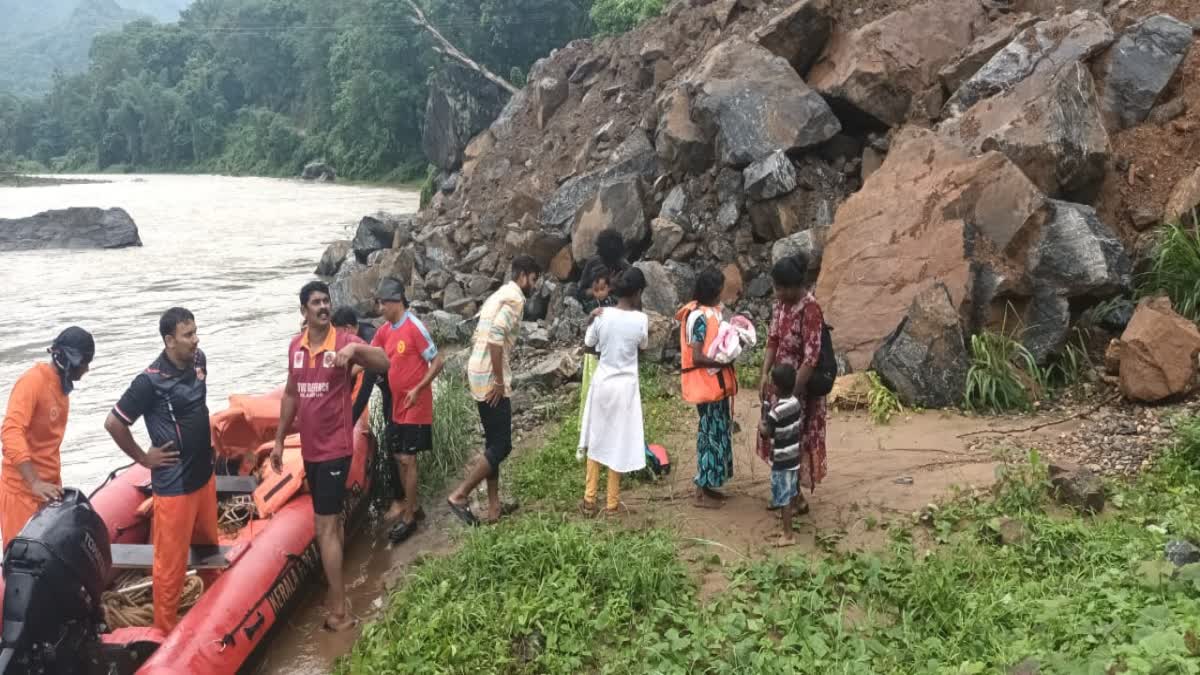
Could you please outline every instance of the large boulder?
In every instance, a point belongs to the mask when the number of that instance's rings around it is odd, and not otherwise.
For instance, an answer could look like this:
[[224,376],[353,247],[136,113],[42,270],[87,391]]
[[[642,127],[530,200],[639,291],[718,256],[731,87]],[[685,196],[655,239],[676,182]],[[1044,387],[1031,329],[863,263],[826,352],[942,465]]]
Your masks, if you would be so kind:
[[441,67],[429,81],[422,141],[422,148],[429,161],[444,171],[453,171],[461,167],[464,149],[475,136],[489,127],[501,114],[510,99],[509,93],[475,71],[445,60]]
[[685,233],[682,226],[666,218],[655,218],[651,224],[651,245],[645,255],[645,259],[660,261],[668,259],[672,253],[684,239]]
[[939,131],[977,153],[987,150],[998,150],[1019,166],[1036,185],[1048,194],[1093,194],[1103,180],[1110,151],[1109,137],[1103,122],[1091,73],[1082,63],[1072,62],[1060,71],[1035,74],[1004,93],[982,100],[959,116],[948,120],[939,127]]
[[937,72],[957,57],[987,25],[987,14],[979,0],[931,0],[892,13],[849,33],[835,32],[822,58],[809,73],[808,80],[811,86],[827,97],[864,113],[889,126],[897,126],[907,120],[917,104],[923,103],[927,113],[936,113],[941,101],[941,89]]
[[846,188],[841,175],[820,159],[805,157],[800,161],[795,173],[798,188],[777,198],[748,202],[747,208],[754,236],[762,241],[771,242],[813,227],[827,226],[832,223],[837,206],[845,198]]
[[904,319],[874,354],[872,366],[905,405],[932,408],[952,406],[961,402],[971,364],[959,314],[945,285],[937,283],[915,297]]
[[319,276],[330,277],[335,275],[342,264],[352,251],[351,241],[347,240],[341,240],[331,243],[325,250],[314,273]]
[[1194,223],[1193,213],[1200,205],[1200,168],[1197,168],[1193,173],[1180,180],[1171,192],[1164,209],[1163,222],[1170,223]]
[[332,166],[322,161],[314,161],[306,164],[301,171],[301,177],[303,180],[320,182],[334,182],[336,179],[336,171]]
[[373,253],[365,265],[354,258],[347,257],[330,284],[331,303],[336,307],[345,306],[352,307],[360,317],[378,317],[378,309],[375,300],[380,282],[387,277],[397,277],[407,285],[411,283],[415,266],[415,255],[411,249],[388,249]]
[[364,216],[360,221],[351,244],[352,249],[359,262],[366,262],[370,254],[379,250],[391,248],[398,228],[398,222],[387,218],[380,218],[372,216]]
[[1012,15],[1008,15],[996,21],[983,33],[975,38],[956,59],[939,70],[938,76],[946,92],[954,92],[968,79],[972,76],[999,51],[1011,42],[1018,33],[1036,23],[1038,19],[1028,12]]
[[573,259],[583,261],[595,255],[595,241],[600,232],[611,228],[619,232],[628,247],[633,248],[641,245],[648,233],[648,219],[643,204],[643,193],[640,181],[635,178],[627,178],[603,184],[592,198],[580,208],[572,228],[571,244]]
[[1008,90],[1035,74],[1052,73],[1075,61],[1086,61],[1109,45],[1114,39],[1113,29],[1101,15],[1085,10],[1079,10],[1040,22],[1022,31],[951,95],[943,111],[945,117],[957,116],[982,100]]
[[1160,14],[1148,17],[1126,29],[1109,52],[1102,79],[1104,91],[1103,108],[1111,129],[1123,129],[1138,125],[1144,121],[1188,52],[1193,40],[1192,27],[1168,15]]
[[1026,268],[1037,286],[1052,288],[1069,298],[1108,298],[1130,289],[1132,282],[1132,263],[1124,247],[1112,229],[1101,221],[1095,209],[1088,206],[1055,200],[1047,200],[1048,218],[1040,230],[1037,240],[1030,246],[1026,260]]
[[786,60],[755,44],[732,37],[710,50],[682,85],[691,94],[691,116],[715,142],[717,158],[722,165],[741,168],[777,150],[791,151],[815,146],[831,138],[841,130],[841,125],[823,98],[807,86]]
[[673,316],[681,304],[678,293],[670,272],[667,267],[660,263],[652,261],[640,261],[634,264],[645,275],[646,287],[642,297],[643,306],[646,310],[666,316]]
[[1122,394],[1133,401],[1157,402],[1188,394],[1195,389],[1197,374],[1197,357],[1200,353],[1200,333],[1195,324],[1180,316],[1173,310],[1170,300],[1164,297],[1145,299],[1138,305],[1133,317],[1121,337],[1120,362],[1120,386]]
[[678,346],[678,325],[673,318],[673,315],[667,316],[651,311],[646,311],[648,318],[648,346],[644,353],[645,357],[654,361],[661,360],[668,347]]
[[798,74],[804,77],[820,55],[833,29],[833,21],[829,8],[829,0],[799,0],[778,13],[766,24],[756,30],[752,37],[757,43],[777,56],[787,59]]
[[562,104],[566,101],[569,91],[568,83],[564,80],[553,77],[545,77],[538,80],[535,84],[535,92],[534,103],[537,116],[538,129],[544,129],[549,120]]
[[680,87],[667,92],[658,103],[659,116],[656,131],[656,146],[659,159],[665,169],[677,175],[697,175],[707,170],[714,160],[713,140],[691,119],[689,94]]
[[820,268],[825,243],[830,229],[828,225],[811,228],[778,240],[771,247],[771,258],[772,266],[787,257],[802,254],[809,262],[810,269],[816,270]]
[[120,208],[103,209],[91,207],[76,207],[66,209],[46,211],[26,218],[0,219],[0,251],[51,249],[106,249],[142,246],[137,226],[127,212]]
[[600,169],[570,178],[563,182],[541,209],[540,222],[545,228],[565,230],[577,216],[581,208],[596,196],[602,185],[638,178],[649,181],[657,175],[658,159],[646,133],[635,128],[610,157],[611,163]]
[[836,327],[833,337],[839,352],[845,355],[854,371],[867,367],[884,338],[898,326],[917,295],[936,283],[944,283],[959,314],[968,320],[975,316],[978,302],[981,315],[1000,288],[976,288],[983,269],[1023,269],[1023,260],[1006,251],[1030,235],[1046,217],[1045,197],[1008,158],[994,151],[977,156],[925,129],[907,128],[896,135],[885,163],[838,210],[825,247],[816,293],[822,300],[827,322]]
[[548,355],[537,362],[527,369],[522,369],[514,378],[514,384],[519,388],[533,386],[549,391],[554,389],[578,377],[581,367],[581,360],[574,350],[561,350]]

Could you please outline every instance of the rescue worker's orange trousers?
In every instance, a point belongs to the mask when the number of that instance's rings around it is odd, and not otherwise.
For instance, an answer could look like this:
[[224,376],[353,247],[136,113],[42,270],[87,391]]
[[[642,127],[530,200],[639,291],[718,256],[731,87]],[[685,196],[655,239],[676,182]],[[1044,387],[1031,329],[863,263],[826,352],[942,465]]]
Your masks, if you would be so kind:
[[219,543],[215,476],[205,486],[189,494],[174,496],[154,496],[152,532],[153,556],[153,598],[155,627],[168,634],[178,622],[178,610],[192,544],[214,545]]
[[0,538],[2,538],[2,546],[0,552],[6,551],[10,542],[15,539],[28,521],[36,512],[41,504],[30,494],[26,492],[16,492],[5,486],[0,486]]

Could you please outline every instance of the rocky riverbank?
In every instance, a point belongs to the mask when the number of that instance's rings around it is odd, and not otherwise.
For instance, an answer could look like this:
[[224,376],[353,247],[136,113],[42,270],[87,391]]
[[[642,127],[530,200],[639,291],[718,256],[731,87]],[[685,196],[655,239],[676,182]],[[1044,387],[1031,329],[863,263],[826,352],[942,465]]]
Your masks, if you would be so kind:
[[[1157,223],[1179,218],[1200,203],[1200,173],[1190,151],[1150,154],[1146,149],[1200,144],[1200,49],[1193,48],[1200,7],[1183,1],[902,0],[838,4],[826,0],[679,0],[660,17],[623,36],[573,42],[534,65],[527,85],[481,133],[436,134],[426,145],[443,171],[430,206],[414,216],[364,218],[353,241],[334,244],[317,271],[333,280],[335,300],[372,314],[371,293],[382,276],[395,275],[408,281],[413,304],[451,334],[465,334],[482,299],[502,282],[510,258],[528,252],[546,266],[550,284],[528,304],[529,338],[538,346],[578,344],[584,316],[572,297],[582,262],[593,253],[596,232],[617,229],[652,286],[645,299],[654,327],[653,357],[674,360],[672,316],[701,268],[715,265],[726,273],[728,306],[763,321],[769,313],[771,264],[782,256],[802,251],[821,267],[817,290],[847,369],[876,368],[908,405],[947,405],[961,400],[971,335],[1003,327],[1044,364],[1063,350],[1080,315],[1096,303],[1131,293],[1135,273],[1145,267]],[[1105,323],[1108,337],[1119,337],[1132,313],[1127,308]],[[939,349],[916,348],[937,336]]]

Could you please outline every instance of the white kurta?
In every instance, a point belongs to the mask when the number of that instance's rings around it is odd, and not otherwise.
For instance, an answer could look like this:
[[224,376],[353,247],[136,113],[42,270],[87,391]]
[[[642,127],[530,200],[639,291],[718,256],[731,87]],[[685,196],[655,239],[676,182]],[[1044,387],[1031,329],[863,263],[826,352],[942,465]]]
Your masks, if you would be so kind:
[[645,465],[645,443],[639,385],[638,353],[648,345],[648,317],[641,312],[629,311],[609,307],[590,325],[585,336],[585,345],[596,348],[600,355],[598,365],[591,382],[581,424],[580,447],[587,448],[589,458],[615,471],[622,473],[643,469]]

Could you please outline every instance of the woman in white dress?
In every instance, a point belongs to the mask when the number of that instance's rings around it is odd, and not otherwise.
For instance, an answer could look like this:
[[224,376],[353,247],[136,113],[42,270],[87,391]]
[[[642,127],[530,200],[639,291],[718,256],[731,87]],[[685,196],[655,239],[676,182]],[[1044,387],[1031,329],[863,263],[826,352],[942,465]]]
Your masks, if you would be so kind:
[[620,474],[645,468],[645,444],[639,384],[639,351],[648,347],[648,317],[639,310],[646,281],[641,269],[631,268],[616,277],[612,285],[612,292],[617,298],[617,306],[598,310],[586,332],[584,345],[599,353],[599,363],[592,379],[584,410],[579,445],[588,452],[585,494],[579,510],[586,515],[593,516],[599,511],[596,500],[601,467],[608,468],[606,512],[614,515],[619,509]]

